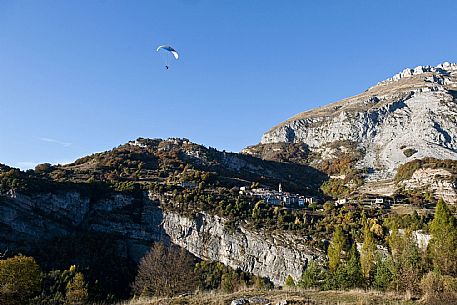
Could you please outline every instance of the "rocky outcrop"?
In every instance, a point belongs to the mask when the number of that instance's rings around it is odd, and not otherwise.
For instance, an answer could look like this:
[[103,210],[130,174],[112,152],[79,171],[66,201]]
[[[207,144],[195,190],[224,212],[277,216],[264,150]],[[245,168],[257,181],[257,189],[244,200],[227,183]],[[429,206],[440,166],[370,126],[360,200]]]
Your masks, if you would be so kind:
[[457,64],[444,63],[435,67],[418,67],[414,69],[408,69],[354,97],[323,107],[301,113],[271,129],[262,136],[261,144],[276,143],[305,143],[313,153],[329,144],[341,141],[349,141],[357,144],[359,151],[364,152],[358,164],[359,168],[369,168],[370,177],[377,179],[393,177],[398,166],[414,159],[429,157],[440,159],[457,159]]
[[[417,66],[415,69],[407,68],[384,81],[377,84],[378,85],[383,84],[387,84],[393,82],[398,81],[405,78],[410,78],[410,77],[426,73],[432,73],[436,74],[425,80],[429,81],[433,81],[438,82],[443,79],[441,76],[448,76],[449,72],[447,71],[457,70],[457,64],[454,63],[445,62],[435,67],[431,66]],[[444,84],[444,82],[441,83]]]
[[184,216],[174,212],[162,210],[158,201],[145,195],[135,196],[118,193],[110,194],[103,198],[93,199],[88,198],[75,191],[71,192],[24,194],[11,192],[6,196],[0,196],[0,249],[10,249],[10,251],[32,251],[33,247],[57,237],[65,237],[75,232],[98,233],[108,234],[115,237],[121,255],[128,256],[138,261],[150,247],[151,243],[158,241],[171,242],[183,247],[196,256],[203,259],[219,261],[229,266],[261,276],[270,278],[275,284],[282,285],[289,274],[297,281],[308,261],[315,259],[322,260],[324,256],[318,250],[310,248],[304,240],[294,235],[251,231],[241,226],[236,228],[228,225],[225,219],[204,213],[200,213],[194,216]]
[[457,204],[457,187],[454,175],[448,171],[444,169],[439,169],[425,168],[416,170],[410,178],[398,184],[403,187],[407,190],[419,191],[421,192],[428,191],[432,193],[437,199],[442,198],[446,203],[453,204]]

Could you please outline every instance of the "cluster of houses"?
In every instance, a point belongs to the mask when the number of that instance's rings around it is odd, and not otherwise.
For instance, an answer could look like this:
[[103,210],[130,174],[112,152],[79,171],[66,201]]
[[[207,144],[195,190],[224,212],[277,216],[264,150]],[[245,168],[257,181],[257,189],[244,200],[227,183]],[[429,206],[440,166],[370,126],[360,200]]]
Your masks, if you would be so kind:
[[396,199],[395,197],[391,197],[383,196],[382,197],[374,195],[366,195],[362,198],[356,198],[358,197],[354,196],[351,198],[341,198],[336,200],[335,202],[335,206],[341,206],[355,204],[362,204],[362,205],[374,207],[379,208],[387,207],[392,205],[396,203],[400,203],[404,200],[400,199]]
[[[283,191],[281,183],[280,185],[279,183],[278,190],[273,190],[266,188],[252,188],[245,186],[239,188],[239,194],[254,197],[265,202],[266,204],[279,206],[292,207],[304,207],[312,205],[317,205],[319,202],[318,198],[310,196],[305,196]],[[397,203],[402,203],[403,200],[399,198],[366,194],[363,196],[357,196],[357,194],[353,194],[348,198],[340,198],[334,201],[334,206],[348,206],[360,204],[374,208],[385,208]],[[193,189],[198,187],[198,183],[191,181],[186,181],[178,183],[178,185],[184,188]]]
[[283,192],[281,183],[279,184],[278,191],[264,188],[255,188],[251,189],[248,187],[240,187],[239,193],[249,196],[255,197],[264,201],[266,204],[275,205],[294,206],[303,207],[306,205],[316,204],[318,200],[314,197],[308,197],[297,194],[293,194],[288,192]]

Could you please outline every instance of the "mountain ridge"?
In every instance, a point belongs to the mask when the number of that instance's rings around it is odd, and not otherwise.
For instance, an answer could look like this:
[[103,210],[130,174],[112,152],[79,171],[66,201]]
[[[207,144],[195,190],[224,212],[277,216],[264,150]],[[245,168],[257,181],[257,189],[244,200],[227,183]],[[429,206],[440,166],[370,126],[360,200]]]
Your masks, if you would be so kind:
[[[350,141],[363,153],[355,166],[368,172],[367,179],[393,179],[399,165],[417,159],[428,157],[439,159],[457,159],[457,64],[445,62],[435,67],[427,66],[419,66],[413,69],[406,69],[390,78],[377,84],[358,95],[311,110],[300,113],[273,127],[263,135],[259,145],[266,145],[282,143],[297,143],[305,145],[311,152],[319,154],[324,159],[329,153],[328,146],[339,141]],[[252,147],[248,147],[242,152],[254,155]]]

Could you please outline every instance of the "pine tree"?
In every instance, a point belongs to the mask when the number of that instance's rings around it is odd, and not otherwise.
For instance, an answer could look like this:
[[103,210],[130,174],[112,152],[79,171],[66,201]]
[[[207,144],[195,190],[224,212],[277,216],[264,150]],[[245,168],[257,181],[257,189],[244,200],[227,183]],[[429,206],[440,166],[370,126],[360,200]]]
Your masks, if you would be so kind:
[[307,266],[306,270],[304,271],[298,284],[298,286],[302,287],[303,288],[311,288],[318,287],[321,280],[323,280],[324,275],[322,270],[317,264],[315,261],[310,261]]
[[344,252],[347,246],[347,239],[339,225],[335,230],[330,246],[329,244],[328,252],[329,268],[331,272],[335,272],[340,265],[344,257]]
[[353,243],[349,253],[349,259],[345,267],[346,279],[345,288],[354,288],[361,287],[363,282],[363,278],[360,259],[360,256],[355,243]]
[[444,275],[457,276],[457,230],[456,219],[451,213],[448,207],[444,201],[440,199],[437,204],[434,218],[430,226],[430,231],[432,236],[428,248],[433,264],[435,270],[440,272]]
[[291,275],[288,275],[285,281],[285,286],[291,288],[295,287],[295,283]]
[[82,305],[87,303],[88,298],[88,294],[87,285],[84,278],[83,273],[77,272],[72,280],[68,284],[66,290],[66,304],[71,305]]
[[374,278],[374,287],[377,289],[384,291],[389,287],[391,282],[392,282],[393,276],[392,272],[391,271],[392,264],[392,260],[390,256],[384,260],[379,254],[378,257],[376,264],[376,268]]

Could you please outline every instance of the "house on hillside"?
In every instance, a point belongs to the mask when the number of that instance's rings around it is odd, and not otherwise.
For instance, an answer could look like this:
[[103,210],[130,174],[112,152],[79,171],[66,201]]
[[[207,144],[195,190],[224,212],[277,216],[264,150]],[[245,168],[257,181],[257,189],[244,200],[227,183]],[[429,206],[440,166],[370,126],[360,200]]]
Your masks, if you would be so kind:
[[180,183],[180,186],[184,188],[193,189],[197,188],[197,186],[198,186],[196,182],[192,181],[184,181]]
[[342,206],[348,204],[349,200],[346,198],[339,198],[341,199],[337,199],[335,202],[335,206]]

